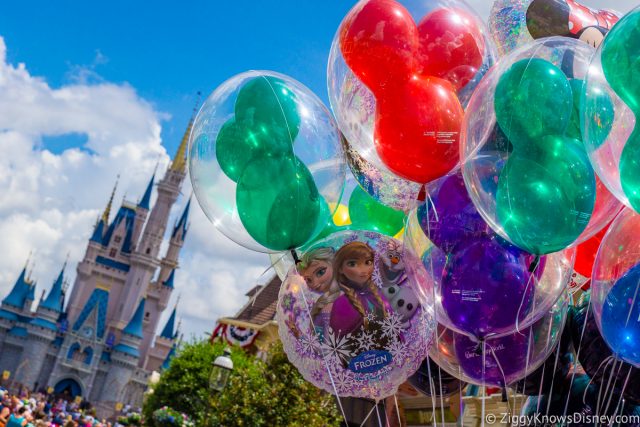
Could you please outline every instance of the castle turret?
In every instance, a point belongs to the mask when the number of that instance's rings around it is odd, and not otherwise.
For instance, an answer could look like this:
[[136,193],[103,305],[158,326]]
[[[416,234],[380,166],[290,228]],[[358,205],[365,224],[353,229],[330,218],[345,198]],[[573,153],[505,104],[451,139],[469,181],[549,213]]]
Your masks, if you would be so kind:
[[156,338],[154,345],[149,351],[148,357],[144,367],[150,371],[162,369],[163,365],[167,363],[171,353],[176,344],[176,339],[178,335],[176,328],[177,303],[161,332]]
[[187,233],[188,227],[188,222],[191,199],[190,198],[185,207],[179,220],[174,227],[171,236],[167,252],[161,263],[161,268],[159,276],[159,282],[166,282],[169,276],[178,266],[179,255]]
[[155,171],[152,176],[142,197],[138,203],[136,209],[136,216],[134,225],[134,229],[132,238],[135,243],[135,247],[138,248],[138,243],[140,239],[144,225],[147,219],[149,211],[151,198],[154,184],[155,180]]
[[22,313],[24,307],[26,303],[27,298],[33,290],[32,284],[27,277],[26,274],[27,267],[25,266],[20,274],[8,296],[3,299],[2,304],[2,308],[4,311],[11,312],[18,314]]

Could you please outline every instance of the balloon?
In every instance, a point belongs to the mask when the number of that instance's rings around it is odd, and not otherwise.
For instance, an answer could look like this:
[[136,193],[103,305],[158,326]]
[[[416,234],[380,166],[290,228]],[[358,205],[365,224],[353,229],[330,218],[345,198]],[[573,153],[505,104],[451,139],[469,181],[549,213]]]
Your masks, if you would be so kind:
[[441,368],[463,380],[478,385],[505,387],[523,378],[537,369],[557,347],[567,313],[568,301],[565,293],[543,317],[532,324],[523,327],[518,331],[482,340],[475,340],[465,335],[456,333],[439,325],[438,347],[430,352],[430,356]]
[[280,291],[276,313],[280,336],[285,352],[304,378],[316,386],[336,395],[367,398],[377,400],[393,394],[402,383],[416,371],[427,354],[433,339],[432,299],[419,297],[428,293],[416,290],[416,283],[409,281],[404,273],[405,264],[415,262],[404,251],[400,242],[374,232],[347,231],[334,234],[316,244],[300,255],[301,262],[287,276]]
[[351,224],[351,221],[349,213],[349,208],[345,205],[341,203],[337,204],[334,203],[332,207],[330,204],[330,210],[334,212],[332,219],[333,223],[337,226],[345,226]]
[[591,286],[592,294],[592,302],[596,320],[604,339],[612,350],[615,356],[635,366],[640,366],[640,352],[637,344],[640,339],[639,302],[636,298],[640,276],[640,244],[637,240],[637,234],[640,229],[640,216],[630,209],[625,209],[616,218],[610,226],[599,248],[594,265]]
[[[636,9],[624,17],[611,31],[596,53],[586,79],[583,112],[585,144],[594,167],[603,182],[616,197],[626,205],[640,212],[640,181],[638,177],[638,156],[640,152],[640,140],[635,122],[639,113],[640,86],[636,83],[634,65],[640,57],[640,45],[638,41],[640,20],[640,10]],[[603,99],[609,99],[613,107],[603,103]],[[611,121],[612,110],[615,116]]]
[[625,383],[624,392],[624,398],[634,405],[640,405],[640,370],[627,363],[617,360],[611,360],[612,352],[600,333],[594,315],[594,306],[592,301],[592,309],[589,309],[590,293],[586,291],[572,309],[569,324],[573,345],[577,352],[580,364],[597,385],[604,386],[611,385],[613,394],[619,396]]
[[[461,174],[457,173],[441,179],[425,187],[432,198],[418,208],[415,217],[410,214],[406,235],[407,247],[423,259],[422,265],[427,272],[419,272],[409,269],[408,275],[429,276],[435,283],[440,323],[457,332],[468,335],[477,340],[490,336],[510,332],[540,316],[553,305],[566,286],[571,270],[571,253],[555,255],[551,257],[539,257],[525,252],[507,242],[492,231],[477,212],[466,192]],[[428,237],[435,246],[430,248],[426,241]]]
[[416,373],[409,377],[408,381],[413,387],[426,396],[445,397],[461,392],[466,386],[464,382],[440,369],[437,364],[427,357],[422,362]]
[[[455,2],[435,2],[421,5],[410,10],[424,12],[415,19],[404,6],[394,0],[363,0],[355,6],[343,20],[333,44],[328,74],[329,78],[330,98],[341,128],[348,140],[367,161],[382,169],[387,168],[401,178],[418,183],[429,182],[449,172],[458,163],[458,144],[463,111],[455,90],[462,90],[472,83],[477,84],[477,75],[486,70],[491,57],[491,45],[486,43],[480,20]],[[362,103],[362,98],[366,98],[367,107],[375,103],[374,113],[367,108],[368,116],[376,116],[371,122],[354,108]]]
[[501,245],[495,237],[491,239],[479,239],[453,254],[448,260],[441,283],[441,298],[443,308],[451,322],[459,329],[476,337],[481,338],[493,333],[511,330],[517,324],[523,321],[532,309],[534,292],[536,280],[528,269],[530,264],[526,262],[527,255],[515,248],[510,251]]
[[239,179],[236,191],[236,200],[239,216],[248,233],[261,245],[274,250],[285,250],[301,246],[318,232],[322,200],[311,174],[304,164],[297,158],[260,158],[250,162]]
[[262,252],[282,251],[302,246],[319,234],[334,214],[328,205],[336,206],[342,194],[346,169],[342,153],[339,131],[324,105],[309,89],[287,76],[267,71],[250,71],[235,76],[225,82],[208,97],[193,123],[188,154],[189,169],[195,195],[204,212],[218,230],[231,240],[245,247]]
[[393,236],[403,227],[405,215],[404,212],[396,210],[381,204],[369,195],[358,185],[354,189],[349,199],[349,211],[354,229],[363,230],[370,230],[379,232],[383,234]]
[[[602,229],[618,213],[619,207],[603,186],[598,184],[581,140],[575,139],[575,91],[580,83],[571,83],[567,73],[577,80],[584,79],[594,49],[585,44],[569,38],[555,37],[534,42],[504,57],[485,77],[478,87],[467,108],[464,140],[461,145],[462,170],[466,186],[478,211],[493,230],[515,245],[528,252],[541,255],[555,252],[585,241]],[[571,57],[571,66],[567,68],[566,57]],[[497,125],[503,133],[505,141],[496,129]]]
[[618,20],[617,12],[606,10],[595,10],[580,4],[574,0],[495,0],[489,15],[489,30],[501,55],[505,55],[518,48],[536,39],[547,37],[559,36],[577,39],[595,47],[599,45],[608,31]]
[[576,251],[576,258],[574,268],[576,272],[585,277],[590,278],[595,260],[596,254],[604,236],[610,226],[608,225],[591,238],[577,246]]

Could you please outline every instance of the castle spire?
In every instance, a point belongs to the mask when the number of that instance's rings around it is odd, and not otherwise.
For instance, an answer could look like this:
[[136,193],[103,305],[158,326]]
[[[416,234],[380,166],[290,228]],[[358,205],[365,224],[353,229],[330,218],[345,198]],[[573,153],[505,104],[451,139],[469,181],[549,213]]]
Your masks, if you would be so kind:
[[138,204],[138,207],[144,209],[149,210],[150,201],[154,183],[155,177],[155,170],[154,172],[142,198]]
[[176,305],[173,310],[160,336],[167,339],[171,340],[175,338],[175,325],[176,313],[177,305]]
[[66,267],[67,261],[65,261],[61,270],[49,293],[47,297],[39,306],[53,311],[60,312],[62,311],[63,297],[64,272]]
[[187,224],[191,201],[191,197],[190,197],[178,222],[174,228],[172,234],[172,238],[174,238],[178,232],[182,231],[180,238],[184,241],[186,235],[187,229]]
[[26,297],[30,290],[29,284],[27,283],[26,274],[27,265],[25,263],[25,266],[21,272],[20,276],[16,281],[9,295],[2,301],[4,305],[5,304],[10,305],[17,308],[22,308],[24,304]]
[[102,218],[101,218],[104,224],[108,224],[109,217],[110,215],[110,211],[112,206],[113,200],[117,187],[119,181],[120,175],[118,174],[117,178],[115,183],[108,203],[103,213]]
[[197,108],[200,102],[200,98],[201,92],[197,92],[196,104],[184,135],[172,162],[170,170],[178,172],[184,173],[186,168],[186,153],[187,147],[197,111]]
[[139,338],[143,338],[143,319],[145,303],[145,298],[142,298],[139,304],[137,309],[129,323],[122,332]]

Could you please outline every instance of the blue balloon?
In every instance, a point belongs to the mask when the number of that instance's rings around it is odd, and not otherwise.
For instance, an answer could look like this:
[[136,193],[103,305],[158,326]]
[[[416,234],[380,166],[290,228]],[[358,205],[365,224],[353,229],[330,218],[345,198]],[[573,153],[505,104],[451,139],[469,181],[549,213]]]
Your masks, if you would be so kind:
[[616,356],[621,359],[636,366],[640,366],[640,264],[637,264],[616,281],[606,297],[603,305],[601,321],[603,337]]

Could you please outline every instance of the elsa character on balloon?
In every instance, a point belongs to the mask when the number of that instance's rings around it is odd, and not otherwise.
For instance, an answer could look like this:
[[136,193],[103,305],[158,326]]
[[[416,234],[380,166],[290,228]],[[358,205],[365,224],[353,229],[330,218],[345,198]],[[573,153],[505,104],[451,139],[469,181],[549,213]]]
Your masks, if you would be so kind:
[[310,311],[310,315],[314,329],[318,337],[319,342],[323,342],[326,329],[328,329],[331,310],[334,302],[341,294],[340,288],[334,278],[333,263],[335,252],[332,248],[323,247],[319,247],[306,252],[301,258],[298,270],[304,279],[307,286],[311,291],[322,294],[313,304]]
[[[340,288],[345,293],[333,302],[330,318],[330,325],[335,334],[341,337],[348,335],[355,336],[361,331],[368,332],[375,336],[380,336],[378,324],[386,317],[390,309],[387,302],[380,294],[377,287],[372,280],[374,268],[374,250],[365,243],[355,241],[345,245],[337,251],[334,260],[334,275]],[[378,340],[379,342],[373,343],[378,347],[384,347],[384,340]]]

